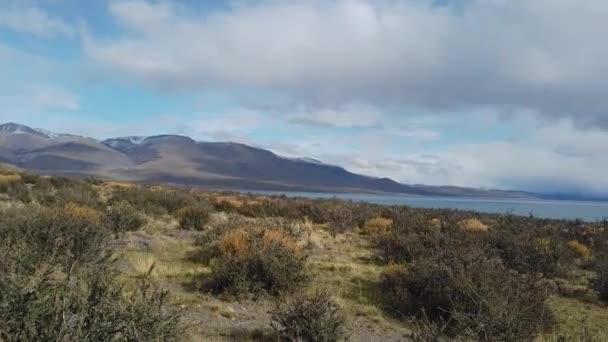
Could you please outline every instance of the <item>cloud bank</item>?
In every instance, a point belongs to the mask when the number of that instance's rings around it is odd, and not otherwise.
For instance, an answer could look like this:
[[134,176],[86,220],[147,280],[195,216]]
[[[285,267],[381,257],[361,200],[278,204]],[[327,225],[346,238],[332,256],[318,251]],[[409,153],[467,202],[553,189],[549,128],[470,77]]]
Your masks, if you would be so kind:
[[110,2],[109,11],[113,18],[127,32],[109,39],[85,38],[86,55],[109,69],[151,86],[174,89],[250,86],[286,92],[299,102],[324,106],[339,106],[355,102],[363,102],[379,106],[398,105],[431,112],[492,108],[505,114],[524,109],[551,118],[572,118],[578,126],[608,128],[608,98],[602,94],[608,87],[608,46],[599,40],[608,33],[605,19],[608,15],[608,2],[593,0],[476,0],[464,2],[462,6],[434,5],[436,1],[392,0],[271,1],[238,2],[227,9],[198,14],[175,3],[133,0]]

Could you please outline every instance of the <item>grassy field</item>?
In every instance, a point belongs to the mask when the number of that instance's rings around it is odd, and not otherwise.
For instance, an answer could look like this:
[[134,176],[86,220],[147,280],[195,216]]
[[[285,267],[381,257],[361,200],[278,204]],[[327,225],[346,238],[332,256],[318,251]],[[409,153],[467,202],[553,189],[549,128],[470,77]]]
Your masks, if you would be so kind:
[[[289,340],[330,341],[347,339],[353,341],[529,340],[546,341],[608,341],[608,261],[608,233],[602,223],[534,219],[445,210],[415,209],[326,200],[286,199],[99,181],[40,177],[5,167],[0,174],[0,261],[0,340],[47,340],[266,341]],[[25,322],[14,321],[21,314]]]

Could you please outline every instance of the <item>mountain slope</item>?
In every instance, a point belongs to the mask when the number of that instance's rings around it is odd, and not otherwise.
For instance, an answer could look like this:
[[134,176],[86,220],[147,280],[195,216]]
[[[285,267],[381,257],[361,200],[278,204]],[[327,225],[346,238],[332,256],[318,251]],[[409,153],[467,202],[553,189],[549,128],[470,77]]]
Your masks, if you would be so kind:
[[119,152],[113,150],[93,139],[79,136],[63,134],[57,134],[13,123],[0,125],[0,160],[34,171],[58,174],[88,174],[93,175],[102,174],[104,171],[122,167],[129,167],[132,163],[128,158]]
[[13,123],[0,125],[0,162],[10,163],[22,168],[44,173],[82,176],[91,175],[113,179],[141,182],[154,182],[203,187],[262,190],[298,190],[321,191],[384,192],[430,195],[456,196],[464,194],[477,197],[532,197],[531,193],[492,191],[451,187],[432,187],[417,185],[404,185],[387,178],[376,178],[352,173],[341,167],[325,164],[317,160],[304,158],[284,158],[269,151],[237,143],[223,142],[198,142],[188,137],[173,135],[162,135],[147,137],[129,137],[108,139],[100,142],[90,138],[64,134],[58,134]]

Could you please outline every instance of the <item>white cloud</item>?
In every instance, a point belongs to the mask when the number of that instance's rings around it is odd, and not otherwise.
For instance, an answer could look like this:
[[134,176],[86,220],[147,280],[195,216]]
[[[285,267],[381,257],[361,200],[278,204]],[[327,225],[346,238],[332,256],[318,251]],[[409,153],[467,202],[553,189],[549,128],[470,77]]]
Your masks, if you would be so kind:
[[367,128],[381,125],[385,117],[378,108],[375,108],[368,105],[354,103],[334,108],[309,108],[301,107],[294,109],[292,113],[288,114],[288,121],[294,124],[307,126],[331,128]]
[[[272,143],[264,146],[281,154],[311,157],[332,164],[340,165],[354,172],[380,177],[390,177],[400,182],[412,184],[446,185],[525,190],[543,192],[578,192],[594,194],[608,194],[608,178],[604,176],[608,166],[608,156],[604,152],[604,147],[608,145],[608,132],[600,130],[583,130],[575,126],[571,120],[561,120],[539,128],[538,123],[528,120],[519,127],[519,139],[497,139],[489,141],[470,142],[476,139],[474,127],[461,134],[469,134],[471,141],[431,147],[425,144],[411,146],[405,141],[382,131],[353,135],[327,135],[292,141],[288,144]],[[403,145],[401,149],[394,149],[394,144]]]
[[44,38],[54,38],[60,36],[72,36],[74,32],[71,26],[61,19],[49,16],[47,13],[36,7],[28,7],[8,6],[0,9],[0,26],[17,32],[30,34]]
[[475,108],[530,109],[548,117],[572,117],[579,125],[608,127],[608,99],[603,94],[608,85],[608,47],[598,39],[608,34],[608,2],[601,0],[517,0],[467,1],[461,11],[448,7],[431,5],[432,1],[402,0],[260,1],[240,3],[226,10],[202,15],[169,2],[152,3],[141,0],[110,2],[110,14],[129,31],[109,41],[85,37],[86,53],[95,61],[119,73],[157,87],[178,88],[194,88],[252,86],[287,92],[301,103],[333,107],[355,102],[371,103],[378,106],[389,104],[414,106],[429,111],[448,111]]
[[73,93],[63,88],[52,86],[43,86],[39,85],[22,88],[9,90],[5,89],[0,89],[0,105],[6,109],[13,109],[20,113],[30,112],[29,113],[47,110],[60,110],[77,111],[80,107],[77,96]]

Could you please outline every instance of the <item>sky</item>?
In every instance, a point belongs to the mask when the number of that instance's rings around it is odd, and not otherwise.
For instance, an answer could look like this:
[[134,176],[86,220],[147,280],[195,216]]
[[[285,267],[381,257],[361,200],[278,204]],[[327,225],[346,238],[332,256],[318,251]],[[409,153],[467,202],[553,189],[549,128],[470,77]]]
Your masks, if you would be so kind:
[[608,194],[608,49],[608,0],[237,0],[233,1],[157,0],[0,0],[0,122],[12,121],[49,130],[84,135],[100,139],[128,135],[180,134],[207,141],[236,141],[271,150],[281,156],[313,158],[363,174],[386,177],[410,184],[451,185],[549,192]]

